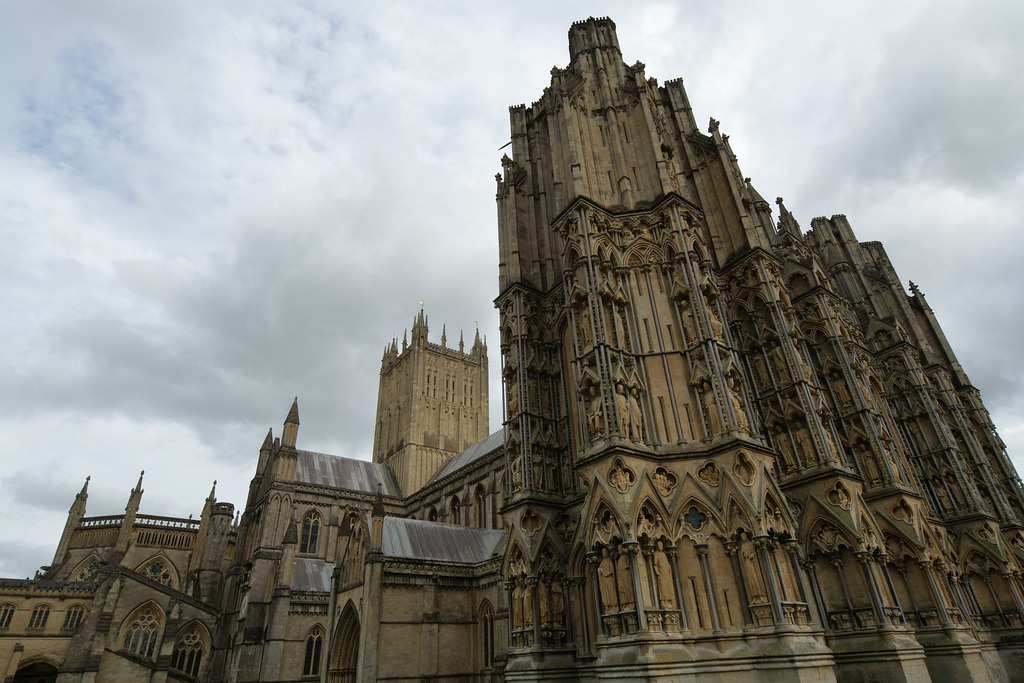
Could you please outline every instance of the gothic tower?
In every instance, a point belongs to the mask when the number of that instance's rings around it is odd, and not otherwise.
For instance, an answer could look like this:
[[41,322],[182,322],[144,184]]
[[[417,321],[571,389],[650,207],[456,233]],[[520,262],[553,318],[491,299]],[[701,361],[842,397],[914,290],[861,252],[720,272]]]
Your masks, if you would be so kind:
[[373,462],[388,464],[395,476],[404,495],[410,495],[423,486],[449,457],[488,437],[488,373],[487,350],[477,331],[472,347],[466,353],[461,333],[457,349],[448,347],[444,331],[439,344],[429,343],[427,319],[421,310],[415,319],[411,331],[411,342],[404,334],[400,353],[396,339],[385,349],[381,368],[373,456]]
[[[815,219],[806,236],[779,199],[780,222],[746,177],[714,118],[705,133],[699,130],[680,79],[659,86],[640,63],[623,63],[613,21],[593,18],[570,27],[570,65],[552,69],[550,85],[534,104],[510,107],[512,152],[496,179],[499,231],[499,297],[507,442],[506,520],[511,531],[504,566],[512,619],[508,674],[515,681],[611,663],[645,679],[699,676],[704,656],[736,658],[779,657],[787,680],[825,680],[862,674],[892,681],[938,674],[976,681],[987,675],[963,607],[982,587],[992,613],[1021,604],[1018,559],[994,548],[1020,543],[1021,488],[982,406],[919,293],[904,294],[879,244],[857,242],[843,216]],[[970,569],[944,569],[974,551],[979,590],[957,587]],[[983,552],[962,545],[980,534],[988,539]],[[950,531],[962,546],[949,551]]]

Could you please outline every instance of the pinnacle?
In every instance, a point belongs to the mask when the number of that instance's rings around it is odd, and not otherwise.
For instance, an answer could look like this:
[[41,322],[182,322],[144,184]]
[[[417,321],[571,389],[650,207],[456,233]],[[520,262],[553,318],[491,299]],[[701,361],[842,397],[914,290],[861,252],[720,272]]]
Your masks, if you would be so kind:
[[296,396],[285,420],[285,425],[290,423],[298,425],[299,424],[299,417],[297,401],[297,397]]

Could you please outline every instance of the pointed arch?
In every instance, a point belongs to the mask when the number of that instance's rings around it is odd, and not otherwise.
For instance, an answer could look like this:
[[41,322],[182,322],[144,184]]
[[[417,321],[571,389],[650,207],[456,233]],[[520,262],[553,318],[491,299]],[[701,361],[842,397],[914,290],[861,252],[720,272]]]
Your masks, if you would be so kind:
[[117,641],[121,649],[130,652],[147,659],[153,659],[156,651],[156,646],[165,621],[163,610],[155,602],[149,601],[144,603],[134,610],[124,622]]
[[174,589],[178,589],[179,583],[177,572],[170,559],[162,552],[138,565],[136,571],[147,578]]
[[299,550],[300,553],[309,554],[315,554],[317,551],[320,529],[322,522],[322,518],[318,510],[313,508],[304,515],[301,527],[301,536]]
[[96,577],[103,565],[103,560],[93,551],[87,558],[80,562],[70,574],[67,580],[72,583],[91,583]]
[[321,624],[316,624],[308,631],[305,643],[305,652],[303,662],[303,676],[310,676],[319,675],[320,669],[320,663],[325,635],[324,629]]
[[479,663],[482,669],[488,669],[494,666],[495,643],[494,640],[495,631],[494,626],[494,611],[489,600],[485,598],[481,603],[478,612],[478,620],[480,632]]
[[360,633],[359,616],[350,600],[343,610],[333,640],[333,644],[328,676],[329,680],[336,681],[355,681],[358,664]]
[[171,660],[171,667],[194,678],[199,678],[200,671],[206,654],[210,651],[210,636],[206,626],[197,620],[191,622],[180,629],[176,635]]

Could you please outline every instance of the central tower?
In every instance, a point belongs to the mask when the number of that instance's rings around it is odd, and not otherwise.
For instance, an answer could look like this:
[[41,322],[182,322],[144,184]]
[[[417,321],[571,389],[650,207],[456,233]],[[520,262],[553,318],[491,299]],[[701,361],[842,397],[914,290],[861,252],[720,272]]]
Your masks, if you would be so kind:
[[477,331],[472,347],[466,353],[461,335],[457,348],[449,348],[444,331],[439,344],[429,343],[427,319],[421,310],[415,319],[411,331],[411,342],[403,336],[401,352],[395,339],[384,352],[381,368],[373,454],[373,462],[387,464],[394,474],[404,495],[410,495],[426,484],[447,459],[488,436],[488,373],[487,350]]

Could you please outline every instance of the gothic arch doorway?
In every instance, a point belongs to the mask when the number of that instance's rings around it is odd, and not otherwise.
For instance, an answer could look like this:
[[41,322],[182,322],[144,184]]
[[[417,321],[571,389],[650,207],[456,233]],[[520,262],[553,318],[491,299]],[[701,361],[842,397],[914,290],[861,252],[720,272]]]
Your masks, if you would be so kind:
[[328,683],[355,683],[358,663],[358,659],[360,632],[359,619],[353,606],[350,602],[344,610],[335,633],[328,676]]
[[58,673],[58,669],[49,664],[41,662],[27,665],[20,668],[13,678],[13,683],[55,683]]

